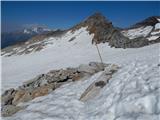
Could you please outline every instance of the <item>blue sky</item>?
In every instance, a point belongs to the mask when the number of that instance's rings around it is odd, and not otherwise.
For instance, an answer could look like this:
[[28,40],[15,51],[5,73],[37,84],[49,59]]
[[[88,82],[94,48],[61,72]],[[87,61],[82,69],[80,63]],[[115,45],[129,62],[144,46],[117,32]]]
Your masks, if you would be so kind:
[[155,2],[151,1],[150,2],[144,1],[140,2],[136,1],[132,2],[127,1],[123,2],[110,1],[97,2],[99,1],[90,2],[92,1],[85,2],[87,1],[75,2],[71,1],[71,2],[66,1],[66,2],[58,1],[60,2],[53,1],[49,1],[47,2],[43,1],[35,2],[31,1],[25,2],[26,1],[17,2],[13,2],[9,1],[11,2],[2,2],[1,6],[2,18],[2,31],[9,31],[14,30],[18,28],[27,24],[41,24],[46,25],[50,28],[64,28],[62,29],[68,28],[78,23],[95,12],[99,11],[100,12],[108,19],[113,22],[114,25],[120,27],[127,27],[150,16],[159,15],[160,15],[160,2],[156,1]]

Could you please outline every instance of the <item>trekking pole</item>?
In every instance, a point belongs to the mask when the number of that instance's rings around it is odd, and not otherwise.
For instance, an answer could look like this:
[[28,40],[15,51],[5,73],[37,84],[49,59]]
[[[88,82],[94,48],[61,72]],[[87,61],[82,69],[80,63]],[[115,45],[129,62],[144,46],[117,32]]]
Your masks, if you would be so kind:
[[[95,44],[100,58],[102,65],[103,65],[103,61],[98,47],[97,43]],[[104,67],[105,66],[103,66],[103,67]]]

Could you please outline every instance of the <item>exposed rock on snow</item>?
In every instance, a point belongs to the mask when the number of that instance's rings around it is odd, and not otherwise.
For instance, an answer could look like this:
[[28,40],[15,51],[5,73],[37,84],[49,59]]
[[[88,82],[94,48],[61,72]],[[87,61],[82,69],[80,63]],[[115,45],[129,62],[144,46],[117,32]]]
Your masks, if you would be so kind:
[[100,89],[99,94],[86,102],[79,101],[79,99],[86,89],[93,83],[99,79],[97,78],[103,78],[105,72],[102,71],[93,75],[92,77],[85,80],[73,82],[64,85],[57,89],[53,92],[46,96],[40,97],[22,105],[23,106],[27,106],[26,108],[18,112],[11,117],[4,118],[4,120],[30,120],[34,119],[41,120],[47,119],[56,120],[99,120],[115,120],[159,120],[160,116],[160,97],[159,93],[160,87],[160,83],[159,79],[160,77],[159,70],[159,66],[155,63],[150,63],[143,61],[138,60],[136,61],[130,62],[121,66],[121,68],[115,73],[107,84]]
[[10,104],[12,104],[12,101],[15,95],[16,91],[16,90],[12,88],[8,90],[7,90],[2,94],[1,103],[2,106]]
[[92,62],[88,64],[90,65],[81,65],[77,68],[70,68],[57,70],[53,70],[45,74],[42,74],[31,80],[24,82],[24,84],[17,89],[12,89],[6,90],[2,96],[2,109],[5,108],[5,110],[1,112],[3,112],[4,116],[10,116],[10,115],[15,113],[16,112],[4,113],[11,110],[12,110],[13,107],[17,107],[14,105],[18,105],[20,103],[26,102],[31,100],[37,97],[42,96],[49,94],[49,93],[62,85],[67,83],[69,82],[76,81],[85,77],[85,78],[90,76],[100,71],[104,70],[104,67],[111,66],[108,64]]
[[19,89],[18,89],[15,95],[16,96],[13,96],[12,104],[15,105],[16,105],[21,102],[26,102],[32,99],[32,96],[30,92],[28,91],[23,90]]
[[[128,41],[130,40],[127,37],[123,36],[119,30],[115,28],[114,27],[111,22],[104,17],[101,13],[96,13],[94,14],[89,17],[84,21],[70,29],[73,31],[75,31],[81,28],[82,27],[87,27],[87,31],[88,30],[90,34],[94,34],[94,36],[92,40],[92,43],[97,43],[95,44],[109,42],[109,45],[113,47],[117,47],[122,48],[129,47],[129,42]],[[127,43],[128,43],[128,44],[125,44]]]

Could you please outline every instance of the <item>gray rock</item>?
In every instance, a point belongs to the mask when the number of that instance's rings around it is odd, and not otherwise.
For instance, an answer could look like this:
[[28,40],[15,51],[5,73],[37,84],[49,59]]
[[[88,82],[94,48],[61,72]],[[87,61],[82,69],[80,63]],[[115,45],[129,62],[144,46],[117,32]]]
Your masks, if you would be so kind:
[[14,114],[18,111],[21,110],[21,107],[12,105],[7,105],[3,107],[2,108],[1,113],[3,117],[8,117]]
[[26,89],[32,89],[42,86],[46,84],[48,84],[47,79],[45,79],[49,77],[45,74],[42,74],[38,76],[33,79],[30,80],[23,83],[23,85],[19,88]]
[[10,89],[5,91],[2,95],[2,96],[11,95],[15,93],[15,89],[13,88]]
[[103,81],[99,81],[95,83],[95,86],[99,87],[98,86],[102,88],[107,84]]
[[16,91],[16,90],[12,88],[10,89],[5,91],[2,96],[1,103],[2,106],[7,105],[11,105],[12,103],[12,101],[15,95]]

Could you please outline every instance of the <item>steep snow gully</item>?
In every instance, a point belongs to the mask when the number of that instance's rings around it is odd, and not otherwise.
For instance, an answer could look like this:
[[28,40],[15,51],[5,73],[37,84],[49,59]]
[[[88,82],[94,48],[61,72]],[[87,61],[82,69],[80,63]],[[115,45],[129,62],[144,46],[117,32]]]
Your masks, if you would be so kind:
[[[104,71],[97,73],[90,78],[86,80],[66,84],[57,89],[47,96],[39,97],[27,103],[20,104],[20,106],[25,106],[25,108],[17,113],[10,117],[2,118],[5,120],[159,120],[160,118],[160,65],[159,56],[160,44],[156,44],[135,49],[131,49],[111,48],[106,44],[99,44],[102,56],[105,63],[114,63],[119,64],[120,68],[117,73],[114,74],[107,85],[103,87],[99,94],[96,97],[85,102],[80,101],[79,99],[82,94],[88,87],[90,85],[100,77],[101,77]],[[26,76],[31,72],[28,71],[32,71],[35,73],[30,74],[28,78],[51,69],[56,68],[66,67],[66,61],[68,66],[77,66],[82,63],[87,63],[94,60],[99,61],[95,46],[91,45],[90,40],[91,36],[83,28],[73,34],[77,35],[75,40],[71,42],[68,42],[68,39],[73,38],[71,34],[69,38],[61,39],[61,41],[53,40],[53,44],[48,45],[44,50],[37,53],[33,53],[29,55],[16,56],[3,58],[4,62],[2,63],[2,67],[7,67],[2,72],[3,77],[5,80],[2,84],[4,88],[8,86],[8,88],[17,86],[26,80]],[[9,65],[12,59],[16,65],[12,65],[16,69],[11,70]],[[7,72],[12,73],[12,72],[17,75],[6,76]],[[27,64],[29,59],[32,60],[32,66]],[[26,66],[21,67],[25,63]],[[45,61],[45,65],[42,61]],[[42,60],[40,62],[40,57]],[[23,61],[22,63],[18,61]],[[9,85],[10,81],[12,83]],[[6,80],[8,83],[5,83]]]

